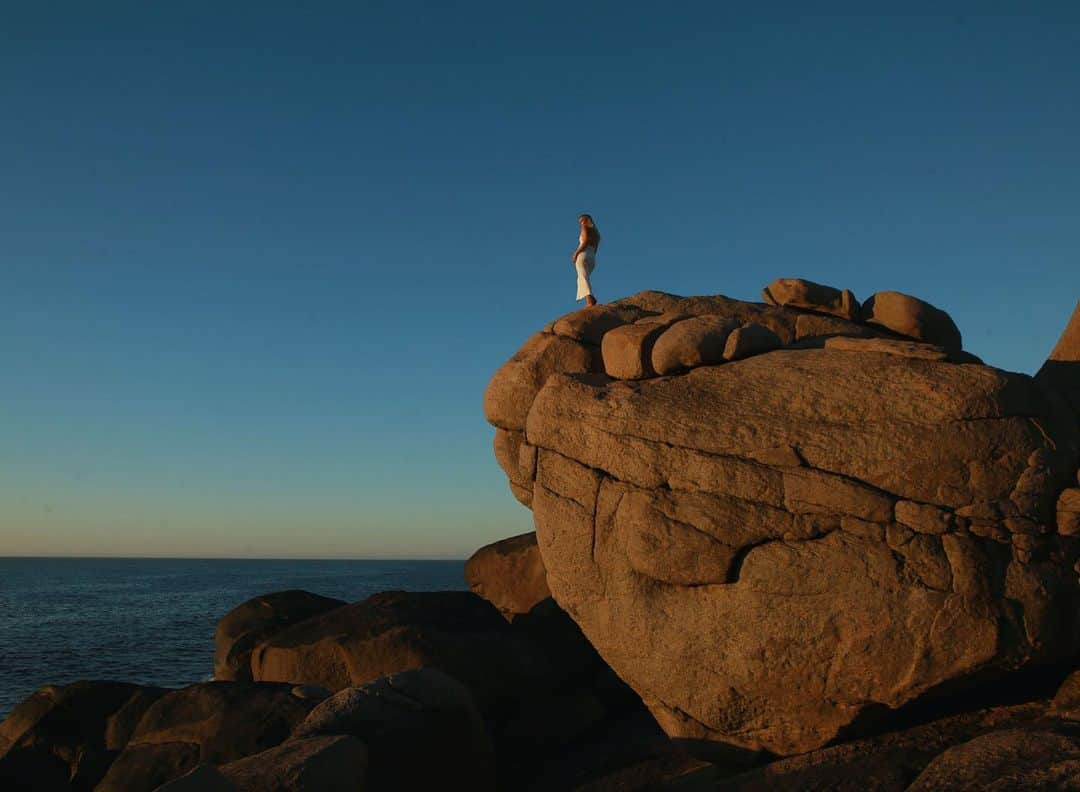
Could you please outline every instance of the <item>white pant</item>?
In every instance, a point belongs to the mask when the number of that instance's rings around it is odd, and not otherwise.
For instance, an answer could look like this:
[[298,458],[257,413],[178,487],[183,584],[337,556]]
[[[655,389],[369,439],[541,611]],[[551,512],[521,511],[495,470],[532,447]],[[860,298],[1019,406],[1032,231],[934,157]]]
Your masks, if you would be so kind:
[[592,291],[589,277],[592,273],[595,267],[595,262],[596,250],[592,247],[588,247],[576,256],[575,265],[577,273],[577,295],[576,300],[581,300],[592,295]]

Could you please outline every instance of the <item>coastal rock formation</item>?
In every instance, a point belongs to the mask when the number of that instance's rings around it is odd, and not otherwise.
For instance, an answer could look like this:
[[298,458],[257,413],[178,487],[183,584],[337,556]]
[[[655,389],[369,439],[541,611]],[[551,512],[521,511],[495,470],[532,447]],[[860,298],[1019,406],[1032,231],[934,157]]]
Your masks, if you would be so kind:
[[136,724],[146,710],[166,691],[162,689],[117,682],[97,682],[85,681],[62,686],[48,686],[36,692],[17,706],[0,726],[0,789],[31,789],[47,792],[54,790],[92,790],[102,778],[111,763],[127,743]]
[[256,680],[321,686],[333,691],[373,681],[385,675],[423,667],[439,668],[465,684],[483,708],[497,710],[549,679],[550,670],[531,645],[517,639],[510,626],[491,604],[469,592],[386,592],[306,620],[284,630],[256,648],[252,655],[252,670]]
[[546,580],[546,572],[537,544],[535,531],[489,544],[476,551],[465,563],[465,577],[471,591],[494,605],[510,621],[516,616],[528,613],[535,605],[550,596]]
[[250,657],[254,647],[290,625],[345,605],[343,601],[297,590],[272,593],[253,598],[237,606],[218,622],[215,633],[215,679],[219,681],[251,681]]
[[200,763],[218,764],[242,758],[280,744],[317,702],[292,695],[292,686],[241,682],[209,682],[170,692],[155,701],[140,718],[130,739],[97,788],[97,792],[150,792],[162,784],[187,772]]
[[368,746],[370,759],[368,781],[370,789],[493,789],[495,782],[494,753],[482,718],[471,694],[459,681],[436,669],[426,668],[390,675],[361,686],[346,688],[316,707],[296,730],[292,739],[301,741],[322,735],[352,735]]
[[[866,323],[715,297],[686,298],[651,292],[556,320],[494,375],[485,398],[486,415],[519,449],[511,479],[519,498],[531,504],[550,589],[606,661],[644,700],[669,735],[745,752],[800,753],[879,722],[890,711],[1020,669],[1075,656],[1079,624],[1078,541],[1057,531],[1060,496],[1076,479],[1080,442],[1075,417],[1029,378],[980,365],[960,349],[960,334],[944,312],[909,296],[880,291],[861,309]],[[682,375],[658,377],[639,366],[609,366],[605,335],[623,327],[665,327],[651,342],[653,354],[680,322],[641,323],[659,316],[708,316],[715,327],[727,322],[766,327],[786,349],[759,348],[742,360],[689,367]],[[573,370],[563,374],[553,356],[534,366],[531,352],[555,337],[573,351]],[[828,318],[818,334],[797,338],[801,318]],[[617,344],[621,356],[647,334],[636,328]],[[526,388],[510,388],[523,369],[536,373]]]

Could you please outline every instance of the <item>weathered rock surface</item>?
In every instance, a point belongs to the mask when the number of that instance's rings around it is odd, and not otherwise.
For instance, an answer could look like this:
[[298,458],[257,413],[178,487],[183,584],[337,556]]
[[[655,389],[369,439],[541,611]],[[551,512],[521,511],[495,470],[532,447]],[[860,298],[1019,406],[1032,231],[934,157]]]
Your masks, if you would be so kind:
[[938,792],[942,790],[965,790],[969,792],[1025,792],[1040,790],[1080,789],[1080,742],[1074,737],[1047,731],[1017,730],[999,731],[980,736],[947,750],[932,761],[908,788],[906,792]]
[[635,380],[657,375],[652,365],[653,348],[658,338],[672,325],[688,317],[678,314],[664,314],[657,317],[646,317],[632,324],[620,326],[603,335],[602,348],[602,356],[605,373],[609,376],[621,379]]
[[255,646],[286,627],[311,617],[345,605],[344,601],[325,597],[304,591],[294,590],[261,595],[245,602],[233,609],[218,622],[215,633],[215,680],[220,681],[248,681],[252,679],[250,664],[251,651]]
[[[476,551],[465,563],[465,579],[471,591],[494,605],[508,619],[527,613],[537,604],[550,596],[546,578],[546,570],[539,552],[534,531],[490,544]],[[531,480],[529,491],[531,495]]]
[[754,323],[748,323],[731,331],[725,343],[723,356],[726,360],[734,361],[771,351],[780,347],[782,343],[777,335],[767,327]]
[[767,304],[804,309],[835,315],[843,319],[852,320],[859,316],[860,306],[851,291],[838,289],[799,278],[781,278],[775,280],[762,290],[762,296]]
[[[330,735],[290,741],[252,756],[226,764],[220,768],[220,774],[241,792],[360,792],[378,787],[367,784],[368,748],[362,741],[348,735]],[[387,786],[382,788],[409,789],[403,786]],[[420,760],[420,756],[413,756],[412,761]]]
[[371,789],[424,790],[428,789],[471,790],[493,789],[495,781],[494,754],[483,721],[471,694],[462,684],[441,671],[425,668],[391,675],[358,687],[346,688],[317,707],[297,729],[292,739],[304,742],[321,735],[351,735],[362,740],[369,750],[368,782]]
[[[697,367],[680,376],[625,381],[552,369],[527,411],[521,443],[530,447],[531,502],[550,589],[611,667],[639,693],[669,735],[748,752],[796,753],[817,748],[841,734],[857,734],[866,717],[1022,668],[1072,657],[1078,650],[1077,540],[1057,533],[1057,503],[1062,490],[1075,479],[1080,452],[1076,419],[1026,377],[975,364],[953,363],[960,339],[949,318],[924,302],[879,292],[867,314],[892,331],[935,344],[861,342],[776,350],[733,362]],[[624,301],[658,313],[724,316],[769,327],[784,344],[794,342],[800,311],[713,298],[661,299],[649,292]]]
[[861,318],[867,323],[881,326],[901,335],[941,346],[949,350],[960,350],[962,345],[961,333],[949,315],[942,310],[921,299],[895,291],[876,292],[862,306]]
[[0,790],[92,790],[103,777],[111,763],[127,743],[136,724],[146,709],[166,691],[161,689],[116,682],[83,681],[63,686],[49,686],[37,691],[17,706],[0,725]]
[[664,331],[655,342],[652,351],[652,368],[658,375],[668,375],[704,365],[718,364],[724,362],[724,348],[729,335],[738,325],[737,321],[725,317],[705,315],[691,318],[675,323]]
[[392,673],[424,667],[439,668],[465,684],[485,709],[501,707],[507,700],[515,700],[523,691],[541,685],[551,671],[531,646],[517,639],[504,617],[489,603],[470,592],[386,592],[294,625],[257,647],[252,656],[252,672],[257,680],[319,685],[333,691],[369,682]]
[[150,792],[166,782],[185,774],[200,763],[219,764],[254,754],[281,743],[312,708],[315,702],[293,696],[291,686],[237,682],[209,682],[170,692],[158,699],[146,710],[122,752],[112,764],[104,778],[96,788],[97,792]]
[[154,792],[239,792],[238,788],[230,781],[222,773],[216,766],[209,764],[199,764],[185,774],[158,787]]
[[951,360],[949,353],[942,347],[936,345],[892,339],[876,338],[857,338],[838,336],[825,339],[824,348],[853,352],[889,354],[909,358],[937,361]]
[[730,768],[717,765],[669,781],[661,787],[672,792],[798,792],[808,790],[828,790],[836,792],[910,792],[914,790],[946,792],[965,790],[1046,790],[1077,789],[1080,782],[1080,763],[1075,761],[1075,728],[1067,721],[1046,710],[1045,701],[1037,700],[1015,705],[1001,705],[944,717],[923,724],[861,740],[847,742],[777,761],[753,770],[732,775]]

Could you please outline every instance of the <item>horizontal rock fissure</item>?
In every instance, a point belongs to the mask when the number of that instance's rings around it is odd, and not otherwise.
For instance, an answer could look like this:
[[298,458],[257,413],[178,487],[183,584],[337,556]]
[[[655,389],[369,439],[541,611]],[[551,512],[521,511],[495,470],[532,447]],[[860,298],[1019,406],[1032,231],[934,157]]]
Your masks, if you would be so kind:
[[[750,457],[715,452],[646,437],[626,432],[615,433],[590,423],[582,423],[587,427],[612,437],[624,437],[673,449],[687,451],[718,459],[737,461],[762,471],[783,472],[784,467],[774,467],[760,462]],[[804,455],[799,452],[799,457],[804,460],[804,466],[785,468],[792,470],[812,470],[843,480],[896,500],[912,500],[884,489],[856,477],[805,463]],[[591,469],[596,470],[616,478],[610,471],[592,467],[559,451],[544,447]],[[775,504],[731,495],[730,497],[779,509]],[[667,486],[682,491],[704,491],[699,489],[685,490],[671,486],[670,481]],[[937,506],[939,504],[925,504]]]

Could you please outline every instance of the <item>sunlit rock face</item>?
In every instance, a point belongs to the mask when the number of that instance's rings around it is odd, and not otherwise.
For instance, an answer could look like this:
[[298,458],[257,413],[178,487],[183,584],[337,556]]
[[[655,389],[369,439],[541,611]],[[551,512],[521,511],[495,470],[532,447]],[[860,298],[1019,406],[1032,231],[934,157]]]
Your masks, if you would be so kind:
[[532,509],[550,590],[614,670],[642,697],[669,735],[747,750],[790,754],[815,749],[842,733],[857,734],[869,710],[875,717],[919,699],[1077,654],[1079,633],[1078,540],[1059,531],[1062,493],[1077,484],[1078,426],[1066,401],[1027,376],[997,371],[960,349],[960,335],[945,312],[909,296],[879,292],[862,311],[851,293],[785,278],[767,289],[772,305],[650,292],[560,318],[535,335],[494,376],[485,395],[485,412],[496,430],[496,452],[516,497]]

